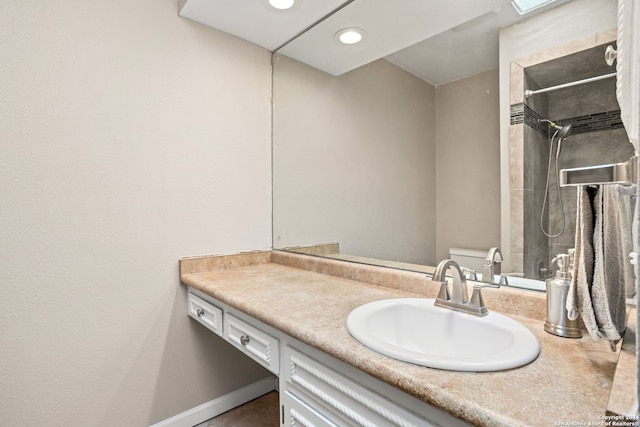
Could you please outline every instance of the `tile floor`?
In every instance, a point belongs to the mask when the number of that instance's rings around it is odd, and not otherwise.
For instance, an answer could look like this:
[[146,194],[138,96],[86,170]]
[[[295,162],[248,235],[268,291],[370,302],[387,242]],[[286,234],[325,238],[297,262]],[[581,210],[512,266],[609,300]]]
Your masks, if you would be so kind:
[[280,423],[279,406],[279,396],[277,392],[273,391],[241,406],[220,415],[196,426],[197,427],[279,427]]

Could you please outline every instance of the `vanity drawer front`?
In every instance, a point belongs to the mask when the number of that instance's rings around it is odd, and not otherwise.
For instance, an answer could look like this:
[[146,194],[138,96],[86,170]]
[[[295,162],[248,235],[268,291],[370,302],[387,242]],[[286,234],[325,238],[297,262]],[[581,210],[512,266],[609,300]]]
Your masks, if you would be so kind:
[[223,325],[222,319],[223,313],[221,309],[207,302],[190,292],[188,295],[188,314],[196,320],[218,335],[222,336],[223,332],[222,324]]
[[299,399],[318,411],[324,413],[323,407],[347,421],[344,425],[391,427],[421,427],[433,425],[424,419],[405,409],[392,403],[384,397],[365,388],[346,377],[298,351],[287,346],[285,350],[283,366],[285,381],[292,386],[287,386],[287,390]]
[[339,427],[327,419],[307,405],[288,392],[282,394],[282,402],[284,405],[284,425],[294,427]]
[[272,372],[277,375],[279,374],[279,343],[278,339],[273,337],[259,329],[230,314],[226,314],[225,319],[225,331],[224,338],[252,358],[260,363]]

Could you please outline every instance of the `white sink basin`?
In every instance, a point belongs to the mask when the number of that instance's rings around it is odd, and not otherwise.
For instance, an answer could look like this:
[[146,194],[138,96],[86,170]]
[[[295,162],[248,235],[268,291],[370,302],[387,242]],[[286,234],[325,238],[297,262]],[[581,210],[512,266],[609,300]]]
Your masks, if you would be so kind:
[[377,352],[396,359],[428,367],[458,371],[495,371],[519,367],[536,359],[539,353],[539,344],[532,332],[520,323],[506,316],[491,311],[485,318],[434,306],[434,299],[411,298],[383,300],[366,304],[357,308],[350,313],[347,319],[347,327],[352,336],[366,346]]

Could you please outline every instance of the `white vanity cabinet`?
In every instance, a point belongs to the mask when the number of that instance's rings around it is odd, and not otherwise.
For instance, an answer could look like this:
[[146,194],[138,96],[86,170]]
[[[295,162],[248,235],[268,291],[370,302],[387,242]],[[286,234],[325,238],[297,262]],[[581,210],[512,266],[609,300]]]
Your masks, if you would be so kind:
[[[290,395],[296,398],[314,413],[324,414],[323,425],[398,427],[413,427],[434,425],[421,418],[377,393],[366,388],[308,355],[286,345],[283,351],[283,370],[281,378],[281,388],[284,381],[285,394]],[[295,416],[290,410],[285,416],[285,425],[295,425]],[[354,370],[353,375],[357,375],[358,371]]]
[[282,424],[286,426],[297,427],[297,426],[310,427],[338,427],[338,425],[329,420],[319,412],[315,410],[305,403],[297,398],[288,391],[285,391],[280,393],[280,399],[282,410]]
[[255,327],[231,314],[225,316],[224,338],[242,351],[265,367],[277,376],[280,370],[279,361],[280,348],[278,339],[260,329],[259,327]]
[[[195,289],[188,288],[188,314],[265,367],[279,378],[279,388],[281,412],[281,424],[290,427],[300,426],[309,427],[389,427],[468,426],[464,422],[443,411],[417,399],[382,381],[372,377],[357,368],[336,359],[326,353],[299,341],[289,335]],[[210,326],[209,317],[212,312],[217,313],[217,321],[223,325],[222,333]],[[205,310],[205,314],[198,316],[199,309]]]
[[280,368],[280,345],[278,339],[258,327],[251,325],[228,312],[223,314],[222,303],[215,301],[200,292],[191,289],[188,293],[188,315],[193,318],[218,335],[222,336],[226,340],[273,373],[278,376]]
[[188,296],[188,315],[193,318],[218,335],[223,336],[223,325],[222,321],[223,313],[221,309],[214,305],[204,300],[193,293],[189,291]]

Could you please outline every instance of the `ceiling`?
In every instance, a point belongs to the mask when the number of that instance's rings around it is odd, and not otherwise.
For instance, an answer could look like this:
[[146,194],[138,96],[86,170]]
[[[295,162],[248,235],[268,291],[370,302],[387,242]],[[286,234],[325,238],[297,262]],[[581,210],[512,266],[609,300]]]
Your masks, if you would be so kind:
[[[183,0],[179,15],[196,21],[246,40],[272,51],[277,49],[282,54],[334,75],[339,75],[378,59],[384,58],[433,85],[437,85],[498,68],[498,33],[500,28],[508,26],[571,0],[557,0],[550,5],[523,16],[518,14],[507,0],[297,0],[293,8],[283,11],[271,8],[266,0]],[[356,45],[343,45],[334,40],[334,33],[346,27],[358,27],[367,31],[364,40]]]
[[270,6],[267,0],[182,0],[179,12],[179,16],[193,20],[223,32],[236,36],[272,51],[280,47],[298,35],[342,5],[351,1],[343,0],[298,0],[290,10],[277,10]]

